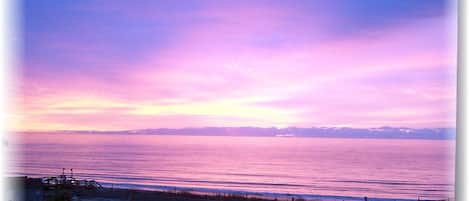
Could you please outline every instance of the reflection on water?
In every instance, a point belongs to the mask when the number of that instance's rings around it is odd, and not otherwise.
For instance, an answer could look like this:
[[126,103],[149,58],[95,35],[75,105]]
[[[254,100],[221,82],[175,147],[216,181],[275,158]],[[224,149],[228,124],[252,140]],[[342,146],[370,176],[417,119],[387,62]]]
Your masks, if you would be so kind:
[[112,183],[116,186],[144,188],[163,188],[169,186],[198,188],[203,189],[223,189],[240,191],[303,194],[381,197],[414,199],[418,197],[437,198],[454,197],[453,145],[455,141],[439,140],[409,140],[363,139],[254,137],[203,136],[118,135],[113,134],[21,134],[13,153],[16,166],[9,172],[19,175],[42,176],[60,174],[62,168],[73,168],[76,176],[92,178],[105,183]]

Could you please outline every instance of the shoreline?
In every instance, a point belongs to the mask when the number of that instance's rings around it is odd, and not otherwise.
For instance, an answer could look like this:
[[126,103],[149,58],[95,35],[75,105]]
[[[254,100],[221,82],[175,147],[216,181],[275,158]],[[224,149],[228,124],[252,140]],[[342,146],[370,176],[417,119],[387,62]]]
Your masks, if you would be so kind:
[[[27,201],[50,200],[62,200],[66,201],[70,200],[97,201],[123,201],[132,200],[136,201],[155,200],[203,201],[364,201],[364,197],[343,196],[329,195],[297,194],[291,194],[268,192],[252,192],[223,189],[209,189],[192,187],[181,187],[161,186],[154,188],[123,187],[118,184],[109,188],[110,183],[105,183],[102,189],[90,189],[78,188],[66,189],[44,190],[45,185],[41,183],[41,177],[9,177],[6,179],[13,188],[9,194],[14,198],[8,200],[23,200]],[[385,198],[378,198],[368,197],[367,201],[444,201],[452,201],[455,199],[407,199]],[[134,184],[132,186],[139,186]]]

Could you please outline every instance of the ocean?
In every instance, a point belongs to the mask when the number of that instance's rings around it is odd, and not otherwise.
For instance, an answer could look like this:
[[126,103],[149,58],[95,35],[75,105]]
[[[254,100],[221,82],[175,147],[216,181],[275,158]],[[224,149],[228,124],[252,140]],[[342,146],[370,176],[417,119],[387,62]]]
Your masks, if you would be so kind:
[[293,196],[307,198],[319,198],[343,200],[359,200],[366,196],[370,198],[387,198],[408,200],[425,199],[441,199],[454,198],[454,170],[455,140],[385,139],[286,137],[189,136],[165,135],[55,133],[17,133],[15,139],[10,141],[8,147],[11,165],[8,171],[9,175],[16,175],[38,177],[59,175],[65,167],[67,175],[72,167],[75,178],[94,179],[107,187],[165,190],[185,190],[197,192],[218,192],[274,196]]

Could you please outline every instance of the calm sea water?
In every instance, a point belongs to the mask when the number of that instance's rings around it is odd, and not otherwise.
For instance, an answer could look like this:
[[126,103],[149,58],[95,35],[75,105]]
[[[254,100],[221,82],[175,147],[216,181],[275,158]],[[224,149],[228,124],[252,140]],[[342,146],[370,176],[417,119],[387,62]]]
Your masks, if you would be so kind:
[[292,194],[304,196],[321,195],[410,199],[425,198],[443,198],[454,197],[454,140],[350,139],[326,138],[198,136],[123,135],[111,134],[61,134],[57,133],[43,134],[19,134],[16,142],[17,146],[9,146],[16,157],[12,158],[15,164],[10,171],[11,175],[48,176],[61,174],[62,168],[73,168],[77,177],[94,179],[109,186],[149,189],[159,189],[186,188],[198,191],[234,191],[256,193]]

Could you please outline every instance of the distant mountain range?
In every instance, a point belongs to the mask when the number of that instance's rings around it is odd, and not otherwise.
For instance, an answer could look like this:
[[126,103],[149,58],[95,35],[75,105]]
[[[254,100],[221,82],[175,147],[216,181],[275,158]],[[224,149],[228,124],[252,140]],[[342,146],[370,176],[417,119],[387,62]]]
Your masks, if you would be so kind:
[[172,129],[168,128],[146,129],[111,131],[77,131],[73,130],[59,131],[56,132],[79,133],[117,134],[137,134],[160,135],[198,135],[221,136],[267,136],[290,137],[324,137],[347,138],[376,138],[421,139],[455,139],[456,135],[456,128],[425,128],[419,129],[400,127],[359,128],[339,127],[320,127],[302,128],[296,127],[280,128],[270,127],[272,128],[250,127],[203,127],[201,128],[190,128]]

